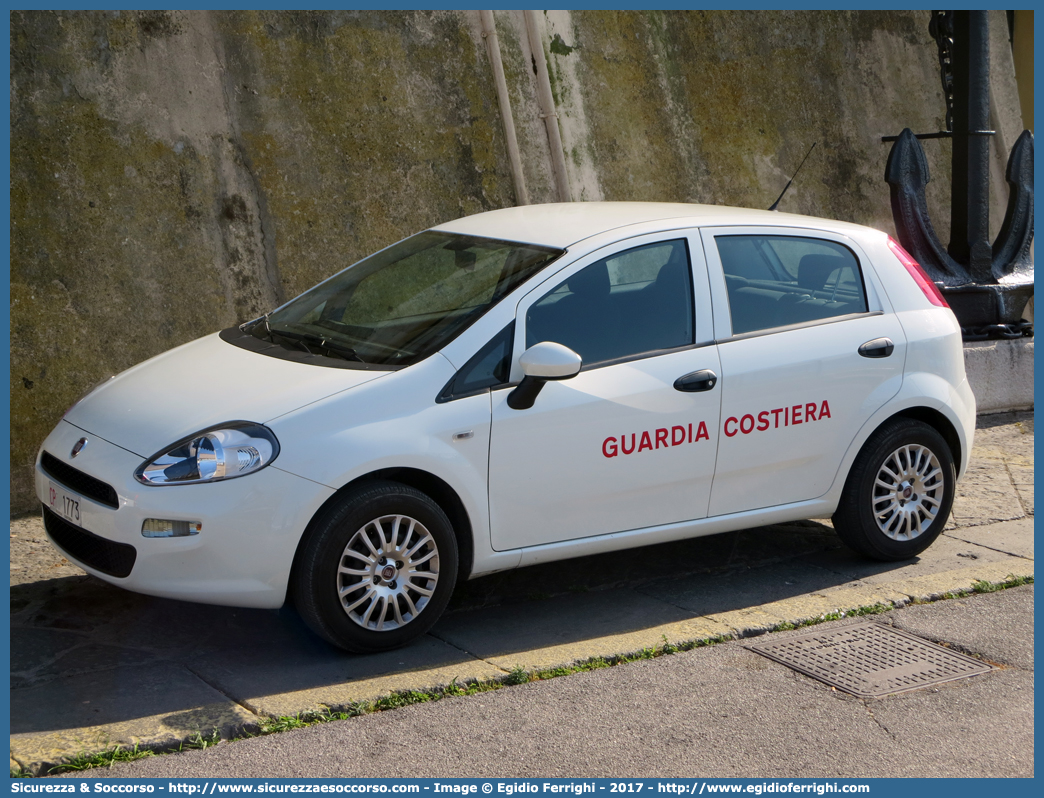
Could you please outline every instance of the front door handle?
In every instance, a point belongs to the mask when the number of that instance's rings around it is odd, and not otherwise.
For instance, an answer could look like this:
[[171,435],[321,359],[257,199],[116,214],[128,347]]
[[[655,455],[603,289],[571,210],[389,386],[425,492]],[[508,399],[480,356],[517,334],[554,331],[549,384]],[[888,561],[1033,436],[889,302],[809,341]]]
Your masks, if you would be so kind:
[[882,358],[890,356],[894,350],[894,343],[887,337],[872,340],[865,343],[859,347],[858,352],[861,356],[869,358]]
[[674,382],[674,389],[684,392],[699,392],[713,389],[717,381],[717,375],[712,371],[708,369],[704,369],[687,374],[680,377]]

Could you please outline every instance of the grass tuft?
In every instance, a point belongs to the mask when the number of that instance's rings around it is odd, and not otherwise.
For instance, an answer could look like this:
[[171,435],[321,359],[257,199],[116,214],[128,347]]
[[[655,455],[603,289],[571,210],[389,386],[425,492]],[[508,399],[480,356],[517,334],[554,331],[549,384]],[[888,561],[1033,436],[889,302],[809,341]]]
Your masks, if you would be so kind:
[[[66,759],[47,770],[47,774],[56,774],[73,771],[82,771],[99,768],[110,768],[117,763],[130,762],[164,753],[178,752],[185,750],[204,750],[221,741],[220,730],[215,728],[206,737],[198,730],[195,736],[168,751],[143,748],[136,744],[131,748],[118,744],[101,752],[92,754],[85,752]],[[12,767],[12,777],[24,778],[32,776],[32,773],[23,769],[17,772]]]
[[117,763],[134,761],[156,755],[153,750],[140,748],[137,743],[132,748],[116,745],[111,748],[101,752],[91,754],[84,752],[68,759],[50,768],[47,773],[52,774],[73,771],[82,771],[101,767],[109,768]]
[[974,582],[970,592],[978,594],[988,593],[992,593],[1009,588],[1032,584],[1034,580],[1033,576],[1016,576],[1010,573],[1003,581],[994,583],[983,580],[977,580]]
[[502,681],[507,685],[518,685],[530,682],[530,674],[520,665],[516,665]]
[[787,631],[850,617],[859,617],[887,612],[897,607],[889,603],[880,602],[875,604],[846,610],[838,609],[796,622],[785,621],[778,624],[771,629],[772,632]]
[[179,746],[178,750],[205,750],[221,741],[220,729],[215,728],[209,735],[205,736],[201,732],[197,732],[195,736],[189,740],[184,742]]

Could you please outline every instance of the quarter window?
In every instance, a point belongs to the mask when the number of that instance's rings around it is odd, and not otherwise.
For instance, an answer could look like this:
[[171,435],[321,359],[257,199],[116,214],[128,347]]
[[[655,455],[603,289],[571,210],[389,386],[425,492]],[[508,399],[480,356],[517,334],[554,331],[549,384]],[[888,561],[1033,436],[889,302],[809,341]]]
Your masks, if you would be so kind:
[[577,352],[586,366],[654,351],[693,344],[694,317],[690,268],[686,240],[678,239],[635,248],[618,253],[588,266],[563,282],[530,308],[526,317],[526,348],[545,340],[561,343]]
[[514,337],[514,322],[512,322],[492,339],[462,367],[446,386],[437,398],[438,403],[474,395],[509,381],[510,359]]
[[811,322],[832,317],[867,311],[866,295],[858,261],[853,252],[845,246],[827,240],[793,236],[759,236],[740,235],[715,237],[722,264],[728,293],[733,334]]

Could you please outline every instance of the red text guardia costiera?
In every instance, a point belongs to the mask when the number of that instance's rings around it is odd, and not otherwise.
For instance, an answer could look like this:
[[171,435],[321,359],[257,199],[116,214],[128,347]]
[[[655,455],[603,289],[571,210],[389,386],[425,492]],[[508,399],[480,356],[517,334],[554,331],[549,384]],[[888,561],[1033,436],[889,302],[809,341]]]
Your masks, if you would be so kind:
[[[756,414],[745,414],[739,417],[731,416],[725,419],[722,430],[729,439],[739,434],[747,435],[757,431],[764,431],[819,421],[831,418],[830,408],[827,399],[819,403],[812,402],[761,411]],[[710,439],[705,422],[701,421],[695,427],[692,423],[653,430],[608,437],[602,442],[602,453],[607,458],[687,444]]]

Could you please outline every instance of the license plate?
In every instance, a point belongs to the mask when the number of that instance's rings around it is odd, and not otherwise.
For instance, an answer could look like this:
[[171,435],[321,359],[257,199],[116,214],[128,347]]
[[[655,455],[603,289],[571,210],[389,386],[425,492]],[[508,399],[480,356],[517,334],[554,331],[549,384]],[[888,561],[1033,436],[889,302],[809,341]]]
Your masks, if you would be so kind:
[[48,497],[50,509],[62,517],[78,526],[82,526],[80,507],[80,497],[68,492],[61,486],[49,481],[49,488]]

